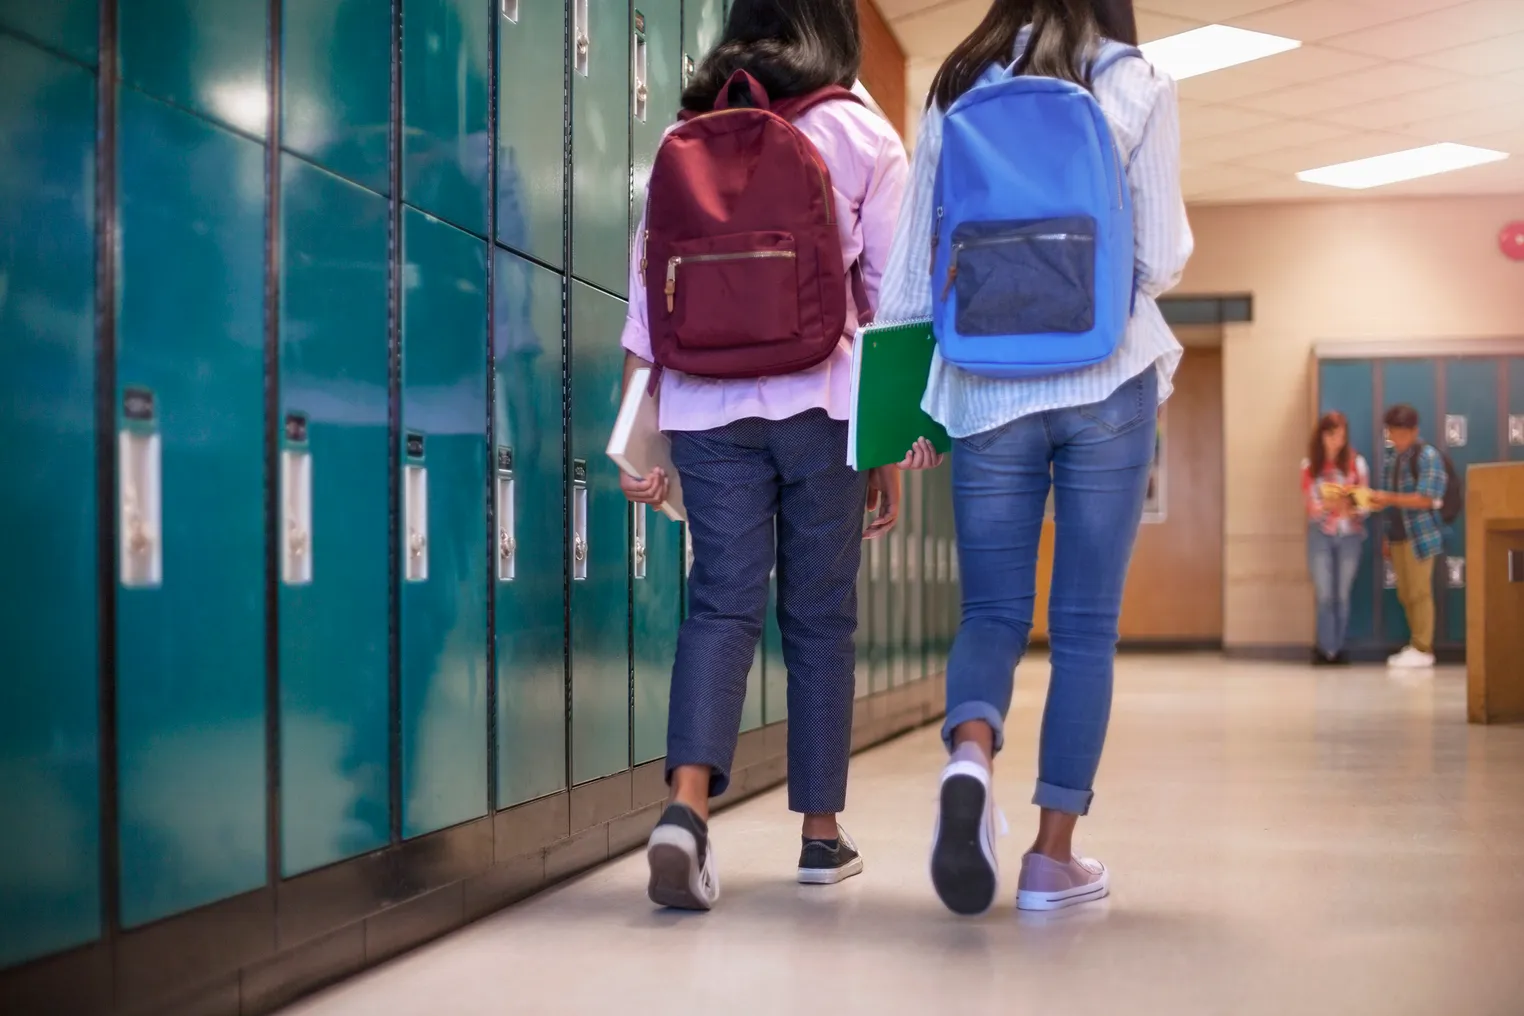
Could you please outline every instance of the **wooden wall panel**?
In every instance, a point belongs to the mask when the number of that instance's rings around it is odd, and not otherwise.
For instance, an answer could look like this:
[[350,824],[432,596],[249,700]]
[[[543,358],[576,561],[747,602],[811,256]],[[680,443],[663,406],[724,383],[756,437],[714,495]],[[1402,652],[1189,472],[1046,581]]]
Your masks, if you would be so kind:
[[901,136],[905,137],[907,104],[907,57],[885,20],[871,0],[857,0],[863,40],[863,60],[859,78]]
[[[1126,587],[1120,625],[1122,640],[1137,642],[1218,642],[1223,638],[1224,477],[1222,349],[1190,346],[1175,377],[1175,392],[1167,404],[1165,425],[1166,521],[1141,527]],[[1046,523],[1039,554],[1037,599],[1032,638],[1045,640],[1048,628],[1048,594],[1051,580],[1053,526]]]

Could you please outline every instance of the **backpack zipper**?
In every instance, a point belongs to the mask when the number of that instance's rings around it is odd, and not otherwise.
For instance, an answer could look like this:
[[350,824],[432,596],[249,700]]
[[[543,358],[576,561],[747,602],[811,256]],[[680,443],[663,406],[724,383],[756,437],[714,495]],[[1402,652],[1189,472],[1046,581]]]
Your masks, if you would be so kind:
[[938,206],[936,210],[936,221],[932,231],[930,246],[931,246],[931,262],[929,268],[929,275],[935,276],[935,263],[939,242],[940,231],[944,213],[943,206]]
[[643,231],[641,242],[640,270],[643,275],[647,269],[648,261],[647,256],[650,232],[649,229]]
[[964,249],[985,247],[1011,243],[1042,242],[1058,242],[1076,240],[1094,240],[1093,235],[1080,233],[1064,232],[1062,233],[1028,234],[979,238],[955,243],[952,248],[949,265],[941,298],[945,302],[956,279],[959,255]]
[[668,314],[674,313],[677,282],[677,270],[683,264],[719,262],[760,259],[796,259],[796,252],[779,250],[705,254],[682,256],[675,256],[668,258],[665,291]]

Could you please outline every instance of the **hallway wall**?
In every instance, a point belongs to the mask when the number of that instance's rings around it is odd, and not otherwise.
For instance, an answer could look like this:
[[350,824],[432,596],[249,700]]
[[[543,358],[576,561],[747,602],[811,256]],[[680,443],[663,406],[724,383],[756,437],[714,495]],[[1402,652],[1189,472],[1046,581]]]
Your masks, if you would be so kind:
[[1225,327],[1224,386],[1226,459],[1225,644],[1238,648],[1307,645],[1312,637],[1311,587],[1305,570],[1304,527],[1296,473],[1313,415],[1312,349],[1320,342],[1410,341],[1430,345],[1438,355],[1465,339],[1517,338],[1524,350],[1524,264],[1507,260],[1498,250],[1497,235],[1506,222],[1524,217],[1524,195],[1423,200],[1353,200],[1340,202],[1191,208],[1197,248],[1178,293],[1253,293],[1254,322]]

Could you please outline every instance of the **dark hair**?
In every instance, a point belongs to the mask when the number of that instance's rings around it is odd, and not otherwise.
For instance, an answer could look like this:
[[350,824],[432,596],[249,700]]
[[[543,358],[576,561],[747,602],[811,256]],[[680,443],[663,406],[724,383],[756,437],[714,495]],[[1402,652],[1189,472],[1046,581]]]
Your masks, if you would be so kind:
[[1419,412],[1413,407],[1406,404],[1397,404],[1387,410],[1384,417],[1385,427],[1397,429],[1417,429],[1420,422]]
[[927,101],[945,110],[974,85],[990,64],[1010,62],[1020,30],[1030,23],[1032,36],[1015,69],[1017,73],[1060,78],[1090,87],[1089,64],[1102,38],[1136,46],[1139,42],[1132,0],[994,0],[982,23],[950,53],[935,76]]
[[1336,464],[1339,469],[1347,475],[1352,472],[1353,460],[1353,452],[1349,443],[1348,421],[1343,413],[1335,410],[1324,414],[1319,420],[1310,440],[1308,455],[1311,474],[1315,477],[1322,473],[1327,463],[1327,459],[1323,439],[1324,435],[1332,431],[1342,429],[1344,433],[1344,443],[1338,454]]
[[696,70],[682,95],[682,107],[694,112],[710,111],[721,88],[736,70],[745,70],[762,85],[771,101],[799,96],[830,85],[853,86],[861,64],[860,28],[855,0],[734,0],[722,37]]

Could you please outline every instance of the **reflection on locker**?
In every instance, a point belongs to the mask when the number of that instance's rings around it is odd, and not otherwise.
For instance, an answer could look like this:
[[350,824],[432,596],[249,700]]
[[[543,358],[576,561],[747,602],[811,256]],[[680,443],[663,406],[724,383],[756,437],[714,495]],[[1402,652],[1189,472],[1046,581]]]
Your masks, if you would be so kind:
[[683,557],[683,527],[658,511],[642,505],[632,506],[632,561],[634,638],[633,679],[633,764],[643,764],[665,755],[668,711],[668,695],[682,609]]
[[[572,94],[572,273],[575,278],[622,297],[628,285],[630,164],[631,72],[631,8],[614,0],[572,0]],[[617,328],[608,340],[617,343]]]
[[487,236],[489,188],[487,179],[489,83],[487,79],[491,14],[478,0],[409,0],[403,22],[403,197],[410,204],[475,235]]
[[282,105],[282,143],[285,148],[379,194],[389,195],[388,137],[392,113],[391,74],[392,16],[388,5],[343,0],[283,0]]
[[561,6],[530,0],[516,0],[499,5],[499,22],[497,174],[497,241],[558,269],[562,266],[564,238],[565,144],[564,105],[567,50],[565,11]]

